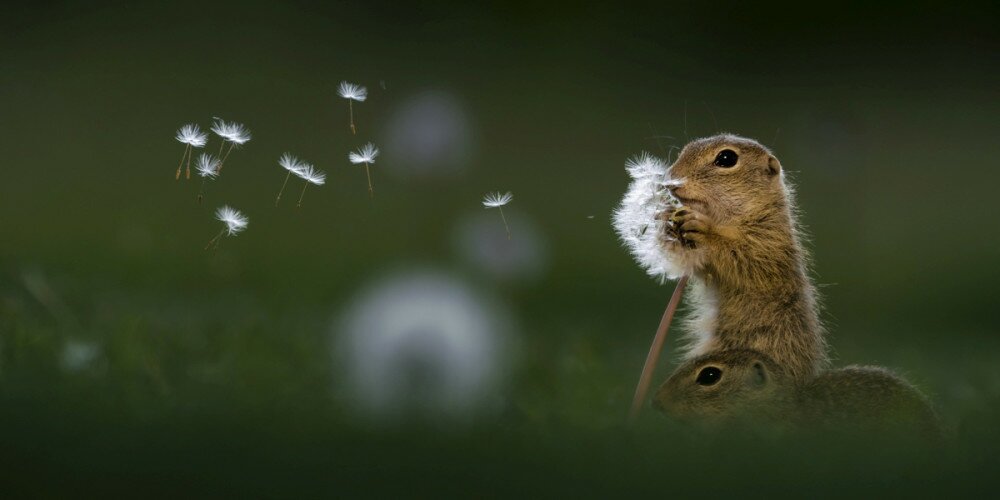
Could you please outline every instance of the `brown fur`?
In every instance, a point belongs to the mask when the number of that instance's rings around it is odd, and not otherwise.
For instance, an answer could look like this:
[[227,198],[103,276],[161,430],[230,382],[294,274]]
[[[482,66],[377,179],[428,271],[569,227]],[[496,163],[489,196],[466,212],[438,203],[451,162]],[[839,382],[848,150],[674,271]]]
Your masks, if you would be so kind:
[[[694,339],[688,358],[718,350],[751,349],[765,353],[797,380],[817,375],[828,363],[824,333],[818,317],[816,293],[808,275],[807,255],[802,245],[795,213],[794,196],[777,159],[767,148],[750,139],[724,134],[693,141],[684,148],[668,172],[673,184],[671,191],[682,206],[663,212],[659,218],[670,221],[664,243],[684,272],[693,277],[695,314],[691,326]],[[735,167],[723,168],[714,164],[715,156],[724,149],[734,150],[739,156]]]
[[[749,350],[729,350],[700,356],[683,364],[662,384],[654,398],[654,407],[673,417],[704,422],[729,421],[742,418],[762,418],[808,430],[831,429],[853,431],[874,431],[882,433],[908,433],[934,437],[941,434],[939,421],[926,397],[908,382],[885,368],[853,366],[827,371],[800,384],[765,354]],[[696,380],[699,373],[708,366],[720,368],[723,374],[715,384],[708,386],[699,385]]]

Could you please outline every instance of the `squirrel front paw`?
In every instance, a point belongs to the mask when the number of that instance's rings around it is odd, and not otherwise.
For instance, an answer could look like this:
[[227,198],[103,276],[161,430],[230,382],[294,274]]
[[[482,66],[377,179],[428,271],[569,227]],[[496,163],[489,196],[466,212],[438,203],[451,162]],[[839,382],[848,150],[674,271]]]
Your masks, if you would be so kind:
[[712,232],[713,223],[708,216],[687,206],[683,206],[671,211],[664,211],[657,218],[666,222],[665,229],[665,237],[671,244],[686,248],[695,248],[706,241],[707,236]]

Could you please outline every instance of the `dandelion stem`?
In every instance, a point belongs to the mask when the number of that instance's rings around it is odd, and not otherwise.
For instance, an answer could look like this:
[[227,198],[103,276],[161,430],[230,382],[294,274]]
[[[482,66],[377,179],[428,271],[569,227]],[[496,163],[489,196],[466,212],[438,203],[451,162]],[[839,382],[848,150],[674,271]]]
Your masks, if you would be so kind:
[[309,184],[309,182],[306,182],[303,187],[300,197],[297,204],[297,207],[301,207],[302,201],[303,200],[305,191]]
[[190,144],[186,145],[186,146],[179,165],[175,176],[175,180],[179,180],[180,175],[184,164],[185,157],[187,157],[189,152],[191,148]]
[[511,238],[511,234],[507,222],[503,213],[502,206],[498,207],[507,233],[508,239],[509,241]]
[[350,99],[348,99],[349,105],[350,126],[352,133],[352,134],[356,135],[356,130],[355,125],[353,119],[353,104],[352,106],[353,101]]
[[275,205],[277,207],[280,201],[280,199],[286,186],[290,176],[291,172],[292,171],[288,171],[285,179],[280,191],[279,192],[276,198]]
[[[224,157],[223,156],[216,171],[217,173],[221,172],[225,162],[229,155],[235,147],[236,143],[234,142],[227,151]],[[221,153],[221,148],[220,150],[220,155]]]
[[634,395],[629,415],[629,422],[634,422],[645,401],[652,377],[669,328],[688,280],[688,275],[680,278],[677,283],[662,317],[649,351]]
[[191,175],[191,171],[190,167],[191,161],[193,154],[193,149],[189,149],[187,164],[186,169],[186,180],[190,180]]
[[365,162],[366,169],[366,173],[368,181],[368,187],[370,195],[370,198],[373,198],[373,188],[370,173],[369,167],[369,163]]
[[206,252],[215,242],[215,246],[216,250],[218,248],[218,244],[221,238],[224,234],[225,233],[225,229],[223,229],[220,233],[210,240],[209,241],[205,248]]
[[202,202],[203,198],[203,194],[207,178],[203,177],[198,196],[197,195],[197,200],[199,204]]

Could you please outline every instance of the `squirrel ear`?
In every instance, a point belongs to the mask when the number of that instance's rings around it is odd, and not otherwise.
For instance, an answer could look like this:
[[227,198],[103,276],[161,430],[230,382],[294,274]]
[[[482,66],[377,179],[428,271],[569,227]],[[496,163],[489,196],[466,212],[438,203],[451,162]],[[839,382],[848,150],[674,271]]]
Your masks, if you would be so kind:
[[768,155],[768,171],[769,175],[773,176],[778,174],[781,170],[781,165],[777,158],[772,155]]
[[755,360],[752,365],[753,375],[753,380],[756,386],[763,386],[767,384],[769,377],[766,368],[762,362],[758,360]]

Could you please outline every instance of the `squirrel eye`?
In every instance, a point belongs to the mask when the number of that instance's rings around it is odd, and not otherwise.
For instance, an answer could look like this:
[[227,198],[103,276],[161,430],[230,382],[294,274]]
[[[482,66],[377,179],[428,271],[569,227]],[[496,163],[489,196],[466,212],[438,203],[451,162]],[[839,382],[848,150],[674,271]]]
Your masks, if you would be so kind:
[[722,373],[720,369],[712,366],[701,369],[695,382],[703,386],[712,386],[720,380]]
[[738,158],[737,153],[729,149],[725,149],[718,153],[714,161],[714,164],[719,167],[725,168],[729,168],[735,166],[737,162]]

